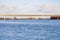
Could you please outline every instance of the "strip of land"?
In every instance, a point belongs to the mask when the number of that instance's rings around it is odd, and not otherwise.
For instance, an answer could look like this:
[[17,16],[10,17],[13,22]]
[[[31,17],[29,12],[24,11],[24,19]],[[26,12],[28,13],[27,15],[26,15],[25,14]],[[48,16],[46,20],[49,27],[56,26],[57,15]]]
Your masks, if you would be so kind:
[[31,15],[27,14],[0,14],[0,20],[17,20],[26,19],[30,19],[28,20],[33,19],[60,19],[60,13],[59,15],[55,14],[54,15],[48,14],[50,15],[45,14],[43,15],[39,14],[41,15],[29,14]]

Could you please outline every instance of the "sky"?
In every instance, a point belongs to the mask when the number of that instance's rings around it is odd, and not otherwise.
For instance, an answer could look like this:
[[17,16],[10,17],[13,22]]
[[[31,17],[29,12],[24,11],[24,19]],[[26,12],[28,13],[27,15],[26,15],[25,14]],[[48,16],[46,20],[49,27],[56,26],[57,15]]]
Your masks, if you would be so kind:
[[60,0],[0,0],[0,14],[60,14]]

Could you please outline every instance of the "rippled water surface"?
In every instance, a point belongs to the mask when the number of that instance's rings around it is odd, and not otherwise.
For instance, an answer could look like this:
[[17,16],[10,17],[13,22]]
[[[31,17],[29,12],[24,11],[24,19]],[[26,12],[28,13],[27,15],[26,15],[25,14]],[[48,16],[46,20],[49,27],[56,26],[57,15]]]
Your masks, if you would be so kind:
[[0,20],[0,40],[60,40],[60,20]]

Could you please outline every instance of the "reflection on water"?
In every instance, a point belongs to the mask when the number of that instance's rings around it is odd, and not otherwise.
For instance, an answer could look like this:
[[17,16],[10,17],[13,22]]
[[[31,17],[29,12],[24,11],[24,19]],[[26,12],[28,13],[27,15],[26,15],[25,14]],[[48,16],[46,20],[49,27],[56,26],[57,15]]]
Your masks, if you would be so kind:
[[60,40],[60,20],[5,20],[7,21],[0,20],[0,40]]

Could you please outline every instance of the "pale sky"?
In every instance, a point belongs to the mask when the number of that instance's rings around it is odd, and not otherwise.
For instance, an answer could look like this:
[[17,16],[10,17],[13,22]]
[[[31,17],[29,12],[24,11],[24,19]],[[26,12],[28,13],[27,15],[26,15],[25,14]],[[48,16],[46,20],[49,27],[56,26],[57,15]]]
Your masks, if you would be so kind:
[[21,14],[60,14],[60,0],[0,0],[0,14],[10,14],[8,13],[13,14],[18,14],[16,13]]

